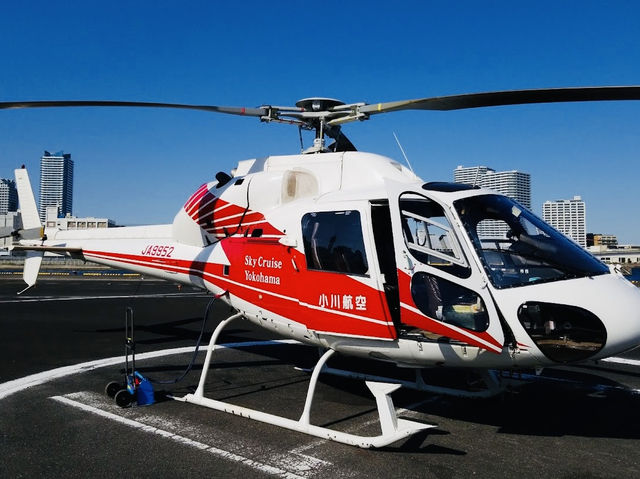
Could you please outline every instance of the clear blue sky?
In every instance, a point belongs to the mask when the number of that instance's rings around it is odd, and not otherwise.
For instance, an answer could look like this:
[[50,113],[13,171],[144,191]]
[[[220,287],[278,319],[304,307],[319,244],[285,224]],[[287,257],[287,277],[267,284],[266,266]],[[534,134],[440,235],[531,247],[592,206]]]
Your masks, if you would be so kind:
[[[539,1],[301,2],[31,1],[3,3],[0,7],[0,101],[83,99],[108,99],[250,106],[265,104],[289,105],[308,96],[330,96],[349,102],[373,102],[493,90],[569,86],[640,84],[640,1]],[[484,164],[498,170],[515,169],[532,173],[533,210],[540,213],[543,201],[581,195],[587,203],[587,230],[618,235],[621,242],[640,243],[638,187],[640,179],[640,102],[600,103],[503,107],[453,112],[402,112],[378,116],[367,122],[348,125],[343,129],[359,149],[402,159],[391,133],[396,132],[417,172],[426,180],[451,180],[454,167]],[[168,223],[193,190],[220,170],[230,170],[240,159],[299,152],[297,129],[281,125],[265,125],[254,119],[186,111],[100,109],[0,111],[0,177],[12,177],[12,169],[26,163],[36,184],[39,176],[39,159],[44,150],[70,152],[75,162],[74,214],[111,217],[121,224]]]

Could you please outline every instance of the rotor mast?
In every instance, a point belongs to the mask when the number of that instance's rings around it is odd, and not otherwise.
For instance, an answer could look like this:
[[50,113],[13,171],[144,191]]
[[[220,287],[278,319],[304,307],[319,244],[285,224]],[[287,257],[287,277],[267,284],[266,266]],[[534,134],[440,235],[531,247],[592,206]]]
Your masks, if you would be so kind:
[[325,144],[325,135],[329,130],[327,122],[329,119],[330,111],[337,107],[346,105],[338,100],[327,98],[313,97],[300,100],[296,102],[296,106],[302,109],[305,115],[303,128],[310,130],[315,130],[315,136],[313,144],[310,148],[306,149],[303,153],[317,153],[327,151]]
[[[286,123],[298,125],[299,128],[315,132],[314,142],[312,146],[303,151],[304,154],[317,153],[329,151],[355,151],[356,149],[353,145],[341,132],[340,124],[352,121],[368,119],[369,115],[361,113],[357,110],[365,103],[346,104],[336,99],[315,97],[298,100],[295,107],[261,106],[266,114],[260,116],[261,121]],[[325,137],[328,137],[336,141],[330,147],[326,146]]]

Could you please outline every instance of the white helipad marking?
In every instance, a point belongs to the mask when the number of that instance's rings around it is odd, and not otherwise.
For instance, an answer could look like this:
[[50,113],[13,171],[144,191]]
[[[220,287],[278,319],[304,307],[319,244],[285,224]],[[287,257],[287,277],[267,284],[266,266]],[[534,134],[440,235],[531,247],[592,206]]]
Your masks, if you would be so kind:
[[299,452],[295,449],[288,452],[288,453],[277,458],[277,462],[282,464],[288,468],[292,469],[301,474],[315,472],[317,473],[319,469],[329,467],[333,465],[333,463]]
[[[133,408],[124,410],[110,401],[102,394],[86,391],[64,394],[65,398],[108,413],[131,418],[150,427],[154,427],[184,436],[196,441],[223,448],[229,452],[252,458],[265,458],[265,449],[263,443],[259,441],[257,448],[253,441],[244,439],[238,440],[234,431],[224,433],[218,429],[213,437],[202,428],[189,423],[162,415],[154,414],[155,408]],[[267,462],[274,467],[305,476],[315,476],[323,469],[334,466],[332,463],[306,454],[302,454],[293,450],[281,454],[275,453],[269,454]],[[339,475],[346,477],[347,471],[341,470]]]
[[[34,386],[40,385],[49,381],[74,374],[87,372],[95,369],[122,363],[123,359],[121,356],[96,360],[69,366],[62,367],[28,376],[0,384],[0,399]],[[271,340],[269,341],[262,341],[231,343],[216,345],[216,347],[229,348],[235,348],[284,344],[302,344],[294,340]],[[171,355],[193,352],[194,347],[184,347],[150,352],[135,355],[138,361]],[[201,347],[199,352],[205,351],[207,347]]]
[[221,457],[225,459],[245,465],[261,472],[280,477],[294,479],[304,479],[304,477],[270,465],[259,462],[237,454],[179,435],[130,419],[84,404],[62,396],[53,396],[52,399],[72,407],[89,412],[102,417],[148,433],[154,434],[177,442]]

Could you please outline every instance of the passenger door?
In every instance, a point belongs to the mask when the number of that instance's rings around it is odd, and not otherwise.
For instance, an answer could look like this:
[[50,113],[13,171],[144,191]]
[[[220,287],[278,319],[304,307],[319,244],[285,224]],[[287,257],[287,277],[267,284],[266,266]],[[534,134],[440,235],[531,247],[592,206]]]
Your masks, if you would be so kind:
[[305,264],[300,265],[299,295],[301,304],[307,308],[304,318],[307,327],[319,333],[371,338],[394,339],[396,331],[386,305],[384,294],[380,289],[369,231],[365,226],[370,222],[366,210],[352,209],[312,211],[303,215],[301,222]]
[[427,338],[436,339],[446,337],[498,353],[502,351],[504,335],[497,310],[489,292],[485,278],[475,262],[470,260],[470,250],[459,241],[456,230],[453,226],[452,215],[445,206],[435,199],[426,191],[408,191],[405,184],[387,182],[390,200],[393,236],[398,274],[401,328],[405,333],[419,331]]

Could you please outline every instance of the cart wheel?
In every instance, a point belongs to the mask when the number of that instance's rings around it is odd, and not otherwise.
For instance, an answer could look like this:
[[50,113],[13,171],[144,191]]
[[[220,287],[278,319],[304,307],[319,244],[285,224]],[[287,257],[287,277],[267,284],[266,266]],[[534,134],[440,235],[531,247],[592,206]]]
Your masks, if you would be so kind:
[[121,383],[114,381],[112,381],[107,384],[105,388],[105,394],[111,398],[114,398],[116,394],[122,387]]
[[133,400],[133,396],[129,392],[127,389],[122,389],[117,391],[114,397],[116,404],[121,407],[124,408],[131,406]]

